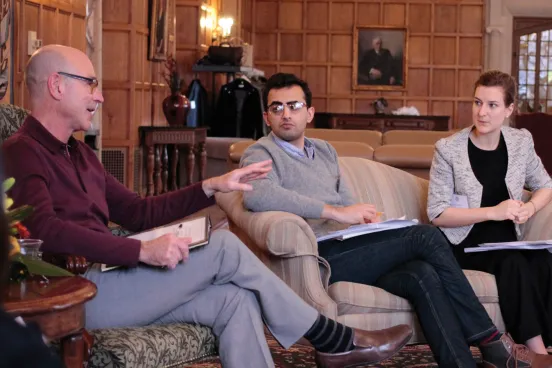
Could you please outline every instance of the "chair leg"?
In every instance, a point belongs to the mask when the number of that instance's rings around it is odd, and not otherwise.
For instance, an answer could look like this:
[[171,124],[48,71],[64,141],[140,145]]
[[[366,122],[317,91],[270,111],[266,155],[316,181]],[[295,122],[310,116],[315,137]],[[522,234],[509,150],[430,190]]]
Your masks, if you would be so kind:
[[92,345],[93,339],[87,331],[83,329],[79,333],[65,337],[61,341],[62,356],[66,367],[69,368],[83,368],[88,361],[88,359]]
[[83,330],[84,348],[84,363],[86,367],[86,365],[91,355],[91,352],[94,341],[94,337],[93,336],[89,334],[87,330]]

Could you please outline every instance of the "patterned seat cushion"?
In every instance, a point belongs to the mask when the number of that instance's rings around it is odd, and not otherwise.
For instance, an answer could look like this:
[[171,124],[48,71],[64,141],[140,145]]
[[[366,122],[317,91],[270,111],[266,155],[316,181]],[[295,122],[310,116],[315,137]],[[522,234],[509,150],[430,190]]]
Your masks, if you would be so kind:
[[204,326],[189,324],[172,324],[127,328],[101,329],[90,331],[94,338],[94,343],[88,364],[88,368],[115,368],[178,367],[216,355],[216,349],[215,338],[210,329]]
[[8,104],[0,104],[0,144],[4,142],[10,136],[17,131],[22,124],[29,113],[28,111],[20,107],[14,105]]
[[[198,361],[216,355],[215,338],[210,328],[198,325],[182,323],[183,324],[154,325],[139,327],[100,329],[89,332],[94,336],[94,341],[88,367],[93,368],[115,368],[168,367],[180,367],[188,363]],[[116,224],[111,223],[109,227],[114,236],[128,236],[134,233]]]

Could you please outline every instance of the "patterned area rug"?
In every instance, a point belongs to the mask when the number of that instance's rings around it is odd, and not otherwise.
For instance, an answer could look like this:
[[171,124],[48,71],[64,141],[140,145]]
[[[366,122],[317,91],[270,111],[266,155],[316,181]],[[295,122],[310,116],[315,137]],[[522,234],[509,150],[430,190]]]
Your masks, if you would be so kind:
[[[286,351],[277,343],[271,335],[267,335],[267,339],[272,353],[276,368],[316,368],[314,360],[313,348],[296,344]],[[398,368],[418,368],[437,367],[428,345],[412,345],[405,347],[397,354],[393,358],[386,360],[374,365],[364,366],[365,367]],[[221,368],[220,362],[218,358],[212,358],[201,363],[185,366],[196,368]],[[472,352],[478,363],[481,362],[479,349],[472,348]]]

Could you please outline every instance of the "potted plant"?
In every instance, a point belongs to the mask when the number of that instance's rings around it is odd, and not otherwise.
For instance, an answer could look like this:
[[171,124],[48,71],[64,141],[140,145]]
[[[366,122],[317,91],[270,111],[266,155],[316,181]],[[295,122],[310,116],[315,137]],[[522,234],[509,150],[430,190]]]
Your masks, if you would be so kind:
[[165,70],[163,76],[169,87],[171,92],[170,95],[165,98],[162,103],[163,111],[169,125],[176,126],[186,125],[187,115],[190,105],[188,98],[184,95],[181,92],[183,81],[180,77],[177,64],[173,57],[169,55],[165,63]]

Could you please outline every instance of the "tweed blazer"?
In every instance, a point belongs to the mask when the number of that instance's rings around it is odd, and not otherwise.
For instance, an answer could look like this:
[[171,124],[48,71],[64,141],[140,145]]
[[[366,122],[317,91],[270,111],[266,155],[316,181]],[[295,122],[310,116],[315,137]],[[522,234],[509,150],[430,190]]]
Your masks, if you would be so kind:
[[[464,129],[454,135],[439,140],[435,146],[435,151],[430,172],[430,180],[427,207],[428,217],[431,222],[446,209],[450,207],[453,194],[467,196],[469,208],[479,208],[481,203],[483,187],[477,179],[472,169],[468,153],[468,140],[473,126]],[[508,166],[505,180],[511,199],[521,200],[524,186],[533,191],[543,188],[552,188],[552,181],[534,149],[534,143],[531,133],[525,129],[519,129],[503,126],[501,130],[505,141],[508,153]],[[458,244],[467,237],[473,225],[450,228],[440,228],[452,244]],[[522,236],[519,226],[516,223],[516,231],[518,239]]]

